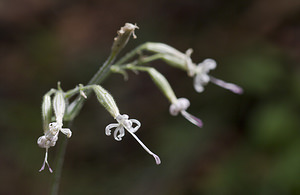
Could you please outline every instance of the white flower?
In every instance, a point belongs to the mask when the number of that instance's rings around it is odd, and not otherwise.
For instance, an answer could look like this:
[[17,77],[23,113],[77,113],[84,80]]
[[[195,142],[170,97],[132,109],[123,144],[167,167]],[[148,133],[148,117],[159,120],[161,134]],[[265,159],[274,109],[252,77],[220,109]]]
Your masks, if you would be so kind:
[[49,165],[47,158],[48,158],[48,149],[51,147],[55,146],[57,139],[58,141],[58,136],[59,132],[61,132],[67,136],[69,139],[72,135],[72,133],[70,129],[66,128],[62,128],[63,126],[63,118],[65,110],[65,103],[63,95],[63,93],[59,91],[56,94],[53,101],[53,106],[55,113],[56,118],[56,122],[53,122],[49,124],[49,128],[45,129],[44,131],[44,135],[38,138],[37,143],[39,147],[44,148],[46,149],[45,158],[42,166],[40,170],[38,171],[40,171],[44,170],[45,166],[46,163],[48,167],[51,173],[53,172]]
[[200,93],[201,92],[205,89],[204,88],[203,86],[207,84],[210,80],[210,78],[208,74],[210,70],[215,69],[216,67],[216,62],[212,59],[207,59],[200,63],[195,67],[194,73],[195,71],[194,82],[194,87],[196,91]]
[[[160,158],[146,147],[142,142],[135,134],[136,131],[140,128],[141,124],[138,120],[134,119],[129,119],[129,116],[125,114],[121,115],[120,114],[114,119],[116,119],[118,123],[113,123],[108,125],[105,130],[106,135],[111,135],[111,129],[115,128],[114,132],[114,136],[115,140],[120,141],[121,141],[123,136],[125,135],[125,132],[124,127],[138,142],[149,154],[153,156],[156,162],[156,164],[160,164],[161,162]],[[132,126],[135,125],[135,127]]]
[[48,148],[55,146],[57,139],[58,141],[58,136],[59,132],[61,132],[67,136],[69,138],[71,137],[72,133],[70,129],[66,128],[62,128],[63,124],[61,123],[53,122],[49,124],[49,129],[50,130],[46,131],[44,135],[38,138],[37,143],[40,146],[38,147],[44,148],[46,149],[45,158],[42,166],[40,170],[39,169],[40,173],[45,168],[45,164],[47,164],[48,167],[50,172],[52,173],[53,172],[49,164],[47,159],[48,157]]
[[204,91],[204,86],[207,85],[208,82],[211,82],[219,86],[229,90],[235,93],[239,94],[243,93],[243,89],[240,87],[236,85],[231,83],[227,83],[219,79],[217,79],[209,75],[208,76],[209,71],[215,69],[217,64],[216,64],[215,60],[211,59],[206,59],[201,63],[200,63],[196,66],[195,66],[193,71],[194,75],[194,87],[196,91],[200,93]]
[[180,113],[181,113],[183,117],[184,117],[192,123],[199,127],[202,127],[203,125],[202,121],[198,118],[194,116],[187,112],[186,111],[190,104],[189,100],[185,98],[178,98],[177,100],[170,105],[169,111],[171,115],[176,116]]

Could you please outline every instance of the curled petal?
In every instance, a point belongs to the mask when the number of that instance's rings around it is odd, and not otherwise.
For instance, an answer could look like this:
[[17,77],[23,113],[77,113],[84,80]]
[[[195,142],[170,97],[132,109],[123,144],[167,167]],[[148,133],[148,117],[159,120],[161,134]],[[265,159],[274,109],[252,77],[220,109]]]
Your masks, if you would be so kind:
[[169,108],[169,111],[172,116],[177,116],[179,112],[179,111],[176,105],[175,104],[171,104]]
[[135,127],[130,129],[131,132],[134,133],[141,127],[141,123],[137,120],[135,119],[131,119],[129,120],[133,123],[131,124],[136,124],[136,126]]
[[210,76],[210,78],[211,82],[212,82],[217,85],[224,88],[229,90],[233,92],[234,93],[238,94],[242,94],[243,93],[243,89],[237,85],[236,85],[232,83],[228,83]]
[[204,91],[204,85],[206,85],[209,81],[209,76],[206,74],[197,74],[194,78],[194,87],[196,91],[196,92],[200,93]]
[[37,143],[39,146],[39,147],[43,148],[47,148],[47,140],[45,136],[40,136],[37,141]]
[[118,127],[120,125],[116,123],[112,123],[112,124],[107,125],[105,129],[105,134],[108,136],[112,135],[111,134],[111,129],[114,128]]
[[182,111],[182,110],[186,110],[190,105],[190,103],[188,99],[184,98],[180,98],[178,99],[170,105],[169,111],[171,115],[175,116],[179,114],[178,113]]
[[188,120],[195,125],[199,127],[202,127],[203,126],[203,122],[201,121],[202,120],[190,114],[184,110],[180,112],[182,113],[181,114]]
[[45,163],[47,165],[50,172],[52,173],[53,171],[50,166],[47,159],[48,157],[48,148],[46,148],[45,158],[42,166],[40,170],[38,171],[40,172],[44,170],[45,166]]
[[64,134],[69,138],[72,136],[72,133],[70,129],[66,128],[62,128],[60,131]]
[[115,130],[114,132],[114,136],[115,140],[120,141],[122,140],[122,138],[125,134],[124,128],[122,126],[118,126]]
[[47,138],[44,134],[44,136],[39,137],[37,141],[37,143],[39,146],[39,147],[43,148],[47,148],[55,146],[56,142],[58,138],[58,136],[57,135],[53,136],[48,136]]
[[208,71],[216,68],[217,64],[215,60],[208,58],[209,59],[205,59],[202,63],[205,67],[206,70]]

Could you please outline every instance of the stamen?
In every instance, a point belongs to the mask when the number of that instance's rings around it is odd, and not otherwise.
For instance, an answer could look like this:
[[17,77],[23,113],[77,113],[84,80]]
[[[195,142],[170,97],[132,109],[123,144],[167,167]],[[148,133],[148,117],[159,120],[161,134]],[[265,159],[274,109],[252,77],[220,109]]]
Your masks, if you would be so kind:
[[192,123],[197,126],[201,128],[203,126],[203,122],[201,121],[202,120],[190,114],[184,110],[182,110],[181,113],[183,117],[184,117]]
[[155,160],[157,165],[161,164],[161,161],[159,157],[147,148],[139,138],[132,132],[134,130],[129,129],[131,130],[126,129],[136,140],[144,149],[144,150],[154,157]]
[[229,90],[233,92],[234,93],[238,94],[242,94],[243,93],[243,89],[237,85],[236,85],[232,83],[228,83],[223,81],[219,79],[213,78],[215,77],[210,76],[210,81],[215,84],[219,86]]
[[53,172],[47,160],[48,156],[48,148],[46,148],[45,158],[42,166],[40,170],[39,171],[40,173],[43,169],[44,171],[45,165],[46,163],[48,167],[48,168],[51,173]]

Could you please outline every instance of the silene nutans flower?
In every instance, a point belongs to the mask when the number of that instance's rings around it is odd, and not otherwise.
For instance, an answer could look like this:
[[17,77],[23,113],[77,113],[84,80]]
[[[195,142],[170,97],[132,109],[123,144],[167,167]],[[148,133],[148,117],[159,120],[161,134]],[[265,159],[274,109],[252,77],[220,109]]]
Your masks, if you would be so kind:
[[138,129],[140,128],[141,124],[138,120],[134,119],[129,119],[129,116],[125,114],[121,115],[117,106],[113,98],[105,89],[98,85],[94,85],[93,88],[98,100],[114,118],[117,122],[118,123],[113,123],[108,125],[105,129],[105,134],[110,137],[112,129],[114,129],[114,133],[113,133],[115,140],[120,141],[122,140],[122,138],[125,134],[125,130],[132,135],[137,142],[144,148],[144,150],[154,157],[155,161],[158,166],[161,162],[160,158],[155,154],[147,147],[144,144],[135,134]]
[[[57,139],[58,141],[58,136],[59,132],[61,132],[67,136],[69,138],[70,138],[72,134],[71,130],[67,128],[63,128],[63,118],[65,110],[65,102],[63,94],[63,92],[59,91],[57,91],[54,97],[53,102],[53,108],[55,115],[56,122],[52,122],[47,126],[44,125],[44,135],[38,138],[37,143],[39,147],[44,148],[46,149],[44,162],[40,170],[38,171],[40,171],[44,170],[45,166],[46,165],[47,165],[49,170],[51,173],[53,172],[48,162],[48,149],[51,147],[55,146]],[[46,96],[48,97],[45,97],[42,106],[42,112],[44,123],[47,123],[49,118],[51,118],[51,109],[52,111],[50,96]]]
[[200,93],[204,91],[204,86],[211,82],[219,86],[238,94],[242,94],[244,89],[232,83],[228,83],[224,81],[209,75],[210,70],[216,69],[216,61],[212,59],[206,59],[202,62],[197,65],[192,61],[191,56],[193,50],[189,49],[184,53],[183,53],[172,47],[168,45],[161,43],[155,43],[149,42],[144,45],[145,49],[148,51],[156,53],[161,55],[160,58],[167,63],[172,66],[186,71],[189,77],[194,77],[194,87],[197,92]]
[[234,84],[225,82],[225,81],[218,79],[209,75],[209,71],[215,69],[217,65],[215,60],[211,59],[206,59],[201,63],[200,63],[196,66],[194,65],[191,71],[194,76],[194,87],[197,92],[199,92],[199,93],[204,91],[204,86],[208,84],[208,82],[211,82],[219,86],[229,90],[233,92],[234,93],[240,94],[243,93],[243,89],[240,87]]
[[202,120],[194,116],[186,111],[190,104],[189,100],[185,98],[177,98],[172,88],[166,78],[159,72],[154,68],[149,67],[133,66],[128,66],[127,68],[131,70],[138,71],[143,71],[148,73],[156,85],[171,103],[169,110],[172,116],[177,116],[180,112],[182,116],[195,125],[199,127],[203,126]]
[[202,128],[203,124],[202,120],[194,116],[186,111],[187,109],[190,105],[190,101],[188,99],[184,98],[178,98],[170,105],[169,110],[170,114],[173,116],[177,116],[179,113],[189,121],[195,125]]

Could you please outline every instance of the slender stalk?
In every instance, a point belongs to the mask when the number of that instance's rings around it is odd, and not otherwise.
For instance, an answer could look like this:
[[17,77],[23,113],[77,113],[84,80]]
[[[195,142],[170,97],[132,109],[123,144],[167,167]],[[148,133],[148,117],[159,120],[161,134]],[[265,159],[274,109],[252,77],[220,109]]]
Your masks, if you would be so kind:
[[64,159],[65,154],[67,146],[68,140],[68,138],[64,137],[63,138],[63,139],[59,146],[59,149],[57,158],[57,162],[55,168],[52,185],[51,190],[51,195],[56,195],[58,194],[60,182],[62,171]]
[[[119,32],[118,30],[118,36],[114,40],[111,52],[108,58],[91,79],[88,83],[88,85],[99,84],[108,76],[110,72],[110,68],[112,65],[119,52],[124,48],[132,34],[134,35],[134,30],[138,27],[131,24],[126,23],[124,27],[123,26]],[[53,181],[51,189],[51,195],[57,195],[59,190],[59,186],[62,172],[63,163],[67,145],[67,138],[65,138],[59,147],[59,152]],[[71,124],[83,106],[85,99],[78,95],[78,96],[70,106],[72,106],[72,109],[70,113],[67,113],[65,120],[67,120],[69,125]],[[85,92],[87,96],[92,92],[89,88]],[[73,95],[73,92],[77,90],[75,87],[74,91],[70,90],[72,91],[67,95]]]
[[140,53],[140,52],[146,48],[146,44],[148,44],[147,43],[143,44],[137,47],[130,52],[128,53],[123,57],[115,63],[115,65],[119,65],[123,64],[127,61],[132,58],[136,55]]
[[[56,167],[54,172],[54,176],[51,189],[51,195],[57,195],[59,190],[59,186],[61,177],[64,159],[65,154],[68,140],[65,136],[62,142],[59,146],[59,150],[58,154]],[[108,59],[92,78],[89,83],[90,84],[100,84],[109,72],[109,69],[114,59],[115,55],[111,54]],[[85,99],[78,96],[75,101],[76,102],[76,106],[74,110],[72,111],[76,114],[73,114],[73,118],[71,118],[68,125],[72,123],[73,120],[82,107],[84,103]],[[86,95],[90,94],[91,90],[88,89],[86,92]],[[70,96],[71,94],[78,89],[74,89],[74,91],[71,91]]]

